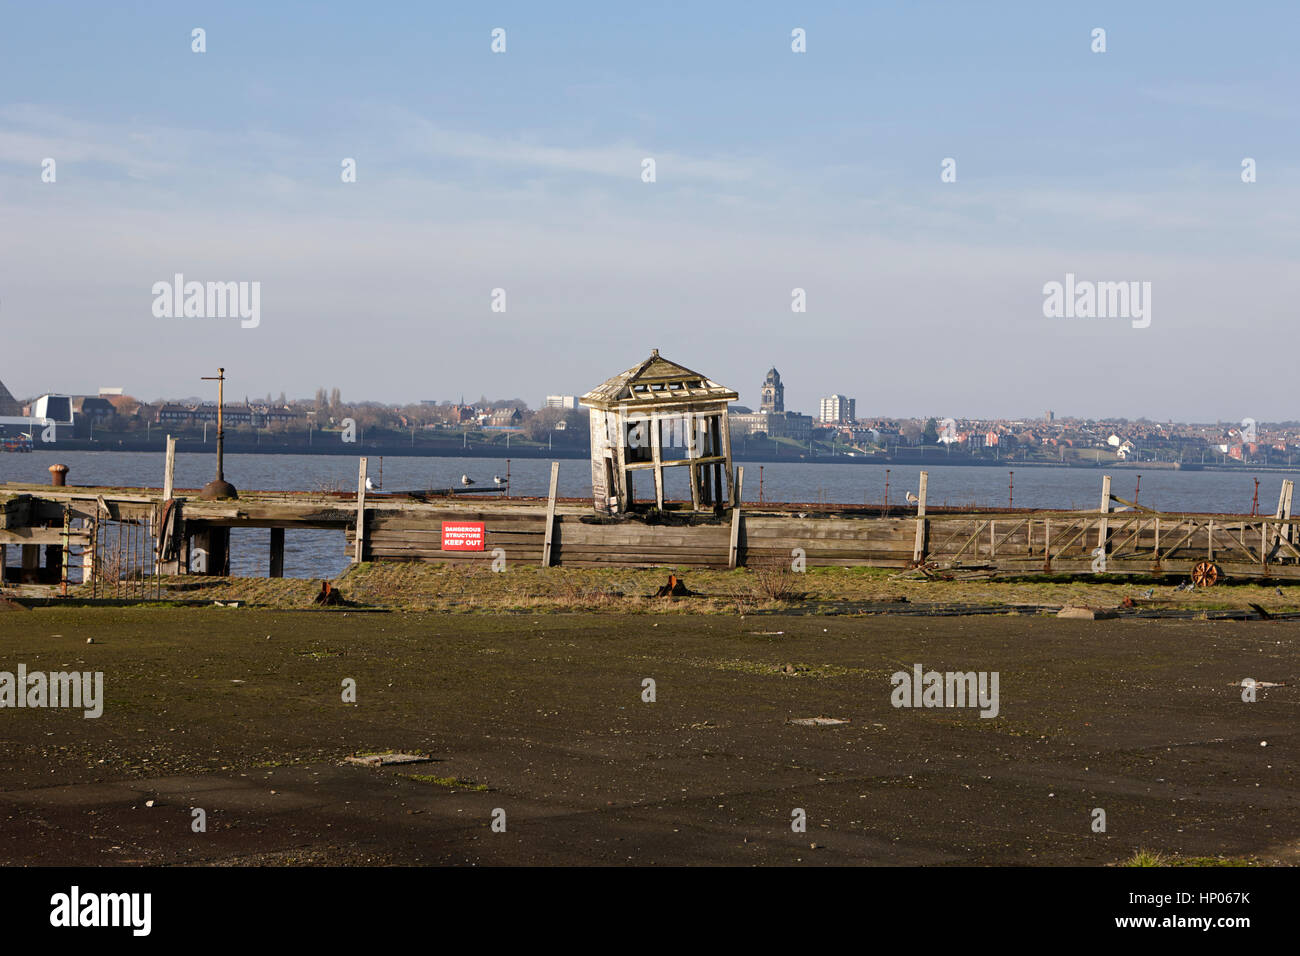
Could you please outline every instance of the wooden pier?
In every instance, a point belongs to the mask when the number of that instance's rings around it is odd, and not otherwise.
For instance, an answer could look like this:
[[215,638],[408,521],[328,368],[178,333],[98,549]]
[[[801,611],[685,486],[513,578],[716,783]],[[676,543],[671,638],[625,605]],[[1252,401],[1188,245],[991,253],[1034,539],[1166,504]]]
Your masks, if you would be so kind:
[[[1300,580],[1300,523],[1291,518],[1293,482],[1286,480],[1273,516],[1160,513],[1113,496],[1106,477],[1097,511],[1012,510],[979,512],[927,508],[924,472],[916,504],[893,516],[868,508],[765,504],[697,511],[692,502],[617,515],[599,514],[589,500],[557,497],[559,462],[553,463],[549,497],[367,492],[362,458],[357,493],[242,492],[237,500],[206,501],[190,490],[93,487],[0,484],[0,555],[17,548],[22,562],[6,570],[4,586],[34,586],[66,592],[68,585],[90,584],[95,593],[122,594],[147,596],[149,579],[168,574],[222,574],[229,568],[229,528],[271,528],[267,575],[283,575],[285,537],[305,528],[340,531],[339,544],[353,562],[414,561],[491,564],[503,557],[507,566],[735,568],[762,562],[801,563],[803,567],[854,566],[921,568],[937,572],[979,570],[1002,575],[1117,574],[1188,577],[1204,587],[1220,580]],[[448,527],[462,537],[449,549]],[[736,485],[743,483],[743,468],[737,468]]]

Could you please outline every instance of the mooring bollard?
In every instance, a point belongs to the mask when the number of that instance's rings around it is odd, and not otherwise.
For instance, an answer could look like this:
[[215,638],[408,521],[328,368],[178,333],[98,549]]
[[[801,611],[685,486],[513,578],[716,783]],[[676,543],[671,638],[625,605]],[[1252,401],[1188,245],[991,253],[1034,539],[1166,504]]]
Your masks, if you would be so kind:
[[49,467],[52,485],[58,487],[62,487],[66,485],[66,476],[69,471],[69,467],[64,464],[54,464]]

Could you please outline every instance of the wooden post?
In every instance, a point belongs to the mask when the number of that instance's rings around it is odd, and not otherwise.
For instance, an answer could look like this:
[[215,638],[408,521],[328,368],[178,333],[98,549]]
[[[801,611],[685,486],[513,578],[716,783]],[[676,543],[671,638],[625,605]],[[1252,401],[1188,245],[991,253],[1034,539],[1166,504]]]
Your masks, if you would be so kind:
[[175,451],[176,446],[175,439],[169,434],[166,439],[165,472],[164,476],[163,497],[164,502],[173,497],[174,485]]
[[[1293,483],[1290,479],[1283,479],[1281,486],[1278,505],[1275,517],[1279,522],[1290,518]],[[1275,535],[1270,536],[1268,546],[1271,550],[1284,536],[1289,542],[1291,538],[1289,525],[1278,524],[1275,529]]]
[[927,496],[928,475],[927,471],[921,471],[920,476],[918,493],[917,516],[913,560],[918,563],[924,559],[926,552],[926,542],[928,527],[928,523],[925,517]]
[[1293,480],[1288,479],[1284,481],[1285,491],[1285,501],[1282,518],[1288,521],[1284,532],[1289,543],[1294,543],[1294,527],[1288,522],[1292,515],[1292,502],[1294,486]]
[[554,524],[558,483],[559,461],[552,461],[546,518],[543,555],[541,563],[543,567],[549,567],[551,563]]
[[700,489],[701,479],[699,468],[695,461],[698,456],[697,445],[698,431],[698,421],[692,414],[689,419],[689,423],[685,429],[686,437],[686,456],[689,463],[688,468],[692,508],[698,511],[701,501],[701,493]]
[[657,414],[652,413],[650,421],[651,435],[651,445],[654,468],[654,478],[656,505],[658,509],[663,510],[664,506],[664,495],[662,461],[662,441],[660,420]]
[[65,506],[60,558],[62,594],[66,597],[69,580],[69,568],[71,556],[70,552],[71,544],[70,540],[71,530],[71,508]]
[[[733,507],[733,512],[729,546],[729,560],[728,567],[732,569],[737,567],[739,536],[741,524],[741,508],[738,501]],[[743,482],[743,466],[737,469],[736,488]]]
[[362,456],[359,461],[359,475],[357,497],[356,531],[354,541],[354,548],[353,563],[362,563],[365,555],[365,517],[366,483],[368,464],[368,458]]
[[39,577],[40,559],[40,545],[21,545],[22,575],[20,579],[20,583],[36,583]]
[[615,418],[618,433],[617,438],[615,462],[616,463],[615,488],[610,492],[617,497],[617,511],[621,513],[628,511],[628,482],[626,446],[627,438],[627,425],[625,408],[621,407]]
[[727,490],[728,503],[734,505],[739,504],[741,499],[736,492],[736,487],[733,478],[732,452],[731,448],[729,423],[727,410],[725,402],[719,419],[722,453],[725,459],[724,469],[726,470]]
[[269,578],[282,578],[284,574],[284,557],[285,529],[280,527],[272,527],[270,531],[270,545]]
[[1101,502],[1099,510],[1103,516],[1100,520],[1097,548],[1106,549],[1108,535],[1108,515],[1110,511],[1111,497],[1111,478],[1108,474],[1103,479]]

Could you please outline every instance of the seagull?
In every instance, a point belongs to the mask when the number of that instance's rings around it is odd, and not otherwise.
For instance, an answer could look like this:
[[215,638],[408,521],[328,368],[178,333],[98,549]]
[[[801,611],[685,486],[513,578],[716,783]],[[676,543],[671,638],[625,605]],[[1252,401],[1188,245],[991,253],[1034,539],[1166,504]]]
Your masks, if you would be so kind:
[[469,478],[467,474],[463,474],[461,477],[461,484],[464,486],[468,486],[472,485],[476,483],[474,479]]
[[376,486],[371,478],[367,477],[365,481],[365,487],[367,491],[372,491],[377,490],[377,486]]
[[498,486],[502,486],[506,484],[506,480],[498,475],[493,478],[494,483]]
[[906,493],[906,500],[908,504],[919,504],[919,498],[910,491]]

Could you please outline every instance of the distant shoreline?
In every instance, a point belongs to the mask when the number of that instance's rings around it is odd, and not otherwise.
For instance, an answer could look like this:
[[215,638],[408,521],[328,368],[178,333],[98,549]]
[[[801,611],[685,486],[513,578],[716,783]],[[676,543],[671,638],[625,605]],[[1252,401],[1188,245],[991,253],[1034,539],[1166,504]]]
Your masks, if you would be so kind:
[[[936,452],[932,454],[911,454],[900,456],[774,456],[752,457],[732,455],[736,464],[834,464],[932,467],[936,466],[1018,468],[1055,468],[1124,471],[1199,471],[1284,473],[1296,471],[1300,466],[1252,463],[1099,462],[1064,462],[958,457]],[[487,460],[589,460],[589,451],[569,448],[564,449],[457,447],[419,448],[404,444],[375,444],[364,442],[350,444],[292,447],[236,442],[227,439],[225,449],[227,455],[307,455],[361,457],[368,456],[435,458],[479,458]],[[83,452],[161,454],[165,452],[164,440],[113,445],[85,440],[68,440],[48,445],[36,444],[37,451],[48,453],[59,450]],[[181,454],[215,454],[215,444],[180,439],[176,451]]]

